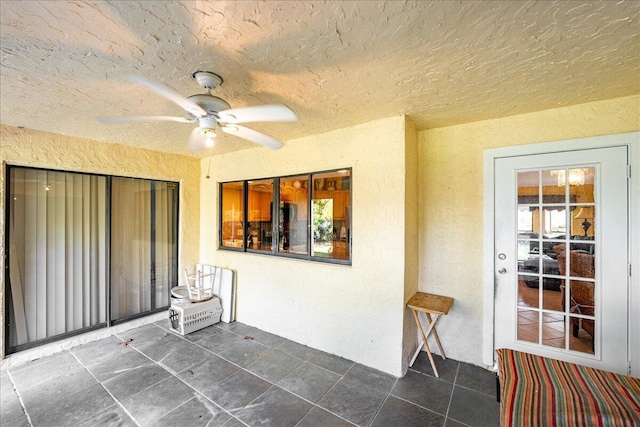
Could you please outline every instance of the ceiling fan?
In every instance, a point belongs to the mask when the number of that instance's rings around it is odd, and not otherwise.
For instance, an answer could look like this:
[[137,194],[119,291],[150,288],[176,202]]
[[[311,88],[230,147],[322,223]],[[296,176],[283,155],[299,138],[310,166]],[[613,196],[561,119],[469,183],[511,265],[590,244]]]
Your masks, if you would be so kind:
[[240,125],[238,123],[258,122],[296,121],[297,117],[294,112],[282,104],[278,104],[233,108],[224,100],[211,94],[211,90],[222,84],[223,79],[215,73],[208,71],[196,71],[191,76],[205,89],[205,93],[185,97],[167,86],[146,77],[135,75],[127,77],[130,82],[140,85],[173,102],[186,111],[188,117],[158,116],[130,116],[98,117],[96,120],[102,123],[117,123],[151,121],[171,121],[190,124],[197,123],[198,127],[194,128],[190,135],[188,146],[189,150],[196,151],[204,150],[213,146],[216,127],[226,133],[234,135],[271,149],[278,149],[283,146],[282,142],[268,135]]

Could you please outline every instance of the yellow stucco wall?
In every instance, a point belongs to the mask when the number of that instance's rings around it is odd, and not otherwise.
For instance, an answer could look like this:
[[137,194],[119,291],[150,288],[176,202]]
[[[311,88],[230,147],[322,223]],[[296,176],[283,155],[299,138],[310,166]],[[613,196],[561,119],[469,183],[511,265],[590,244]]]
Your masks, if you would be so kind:
[[[61,135],[0,125],[0,162],[2,166],[0,173],[0,253],[4,253],[5,189],[6,164],[71,171],[175,181],[180,183],[179,268],[192,267],[198,262],[199,249],[200,191],[200,159],[188,156],[174,155],[127,146],[104,143]],[[0,282],[4,284],[4,257],[0,257]],[[0,325],[4,326],[4,320],[0,318]],[[5,338],[2,332],[0,340]]]
[[[209,159],[203,159],[202,195],[201,258],[203,262],[237,270],[237,320],[312,347],[353,360],[398,376],[402,374],[402,356],[404,297],[405,185],[405,117],[394,117],[287,142],[284,148],[277,151],[258,148],[217,156],[212,160],[209,179],[205,178]],[[352,266],[347,266],[305,261],[264,255],[218,250],[218,197],[217,182],[288,175],[341,168],[352,167]]]
[[419,134],[419,188],[420,270],[419,291],[444,294],[453,297],[455,301],[452,311],[439,322],[438,331],[447,355],[454,359],[481,365],[483,284],[483,149],[636,131],[640,129],[640,96],[631,96],[504,118],[422,131]]

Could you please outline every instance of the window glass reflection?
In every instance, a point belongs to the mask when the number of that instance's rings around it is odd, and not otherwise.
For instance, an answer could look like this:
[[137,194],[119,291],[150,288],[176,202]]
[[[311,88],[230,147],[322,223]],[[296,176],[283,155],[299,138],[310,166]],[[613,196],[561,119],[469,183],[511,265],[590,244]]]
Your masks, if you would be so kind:
[[313,187],[311,208],[312,220],[312,235],[313,235],[311,252],[312,256],[348,260],[350,251],[350,223],[351,219],[350,188],[350,174],[348,170],[342,170],[316,174],[312,176]]
[[279,221],[278,227],[279,233],[279,237],[278,252],[285,253],[300,254],[309,255],[308,230],[308,193],[309,195],[308,175],[297,176],[282,178],[280,180]]
[[251,180],[247,186],[248,196],[247,200],[248,206],[248,214],[247,237],[246,241],[247,249],[262,251],[272,251],[272,245],[273,223],[272,217],[273,195],[273,179]]
[[243,218],[244,202],[244,196],[243,181],[231,182],[222,184],[222,211],[221,215],[222,219],[222,246],[229,248],[243,248],[244,236]]

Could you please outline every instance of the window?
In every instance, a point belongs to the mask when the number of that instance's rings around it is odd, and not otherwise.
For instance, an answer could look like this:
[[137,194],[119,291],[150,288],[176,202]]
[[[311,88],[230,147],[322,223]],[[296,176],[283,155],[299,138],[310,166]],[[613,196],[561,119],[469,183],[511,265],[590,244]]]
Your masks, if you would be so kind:
[[351,229],[351,169],[329,171],[275,178],[220,183],[221,202],[220,223],[220,248],[225,249],[252,252],[345,264],[350,263]]
[[170,287],[177,285],[177,205],[178,195],[176,183],[46,170],[8,166],[7,250],[8,266],[6,328],[7,354],[93,329],[168,308]]

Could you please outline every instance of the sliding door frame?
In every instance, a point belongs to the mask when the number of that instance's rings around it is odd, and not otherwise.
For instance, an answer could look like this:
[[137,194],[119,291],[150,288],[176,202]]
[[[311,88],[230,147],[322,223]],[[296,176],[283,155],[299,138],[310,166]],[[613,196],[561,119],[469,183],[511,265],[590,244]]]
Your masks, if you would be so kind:
[[[170,305],[170,291],[172,287],[177,286],[179,277],[178,268],[179,244],[178,238],[180,215],[179,209],[180,191],[180,182],[159,179],[155,179],[110,175],[95,173],[5,164],[5,204],[4,257],[5,257],[3,290],[4,302],[3,322],[5,347],[4,356],[22,351],[92,331],[112,326],[167,310]],[[104,177],[106,181],[105,196],[105,231],[106,241],[105,262],[106,268],[104,273],[105,281],[105,321],[93,325],[24,343],[10,347],[9,306],[14,311],[10,281],[10,264],[11,220],[12,210],[11,195],[12,169],[17,169],[75,174],[86,176]],[[156,307],[144,312],[113,320],[111,311],[112,307],[111,277],[112,257],[112,178],[138,179],[151,182],[152,194],[154,194],[156,182],[164,182],[173,186],[176,194],[171,203],[171,209],[175,216],[174,220],[171,225],[171,236],[174,246],[172,260],[172,275],[169,279],[168,294],[168,305],[160,307]],[[155,250],[151,248],[151,274],[150,287],[151,307],[155,307],[156,297],[155,287],[156,283],[156,269],[153,263]],[[150,242],[152,248],[155,241],[155,237],[152,232]],[[154,210],[149,222],[156,222]],[[155,208],[155,199],[152,195],[151,202]]]

